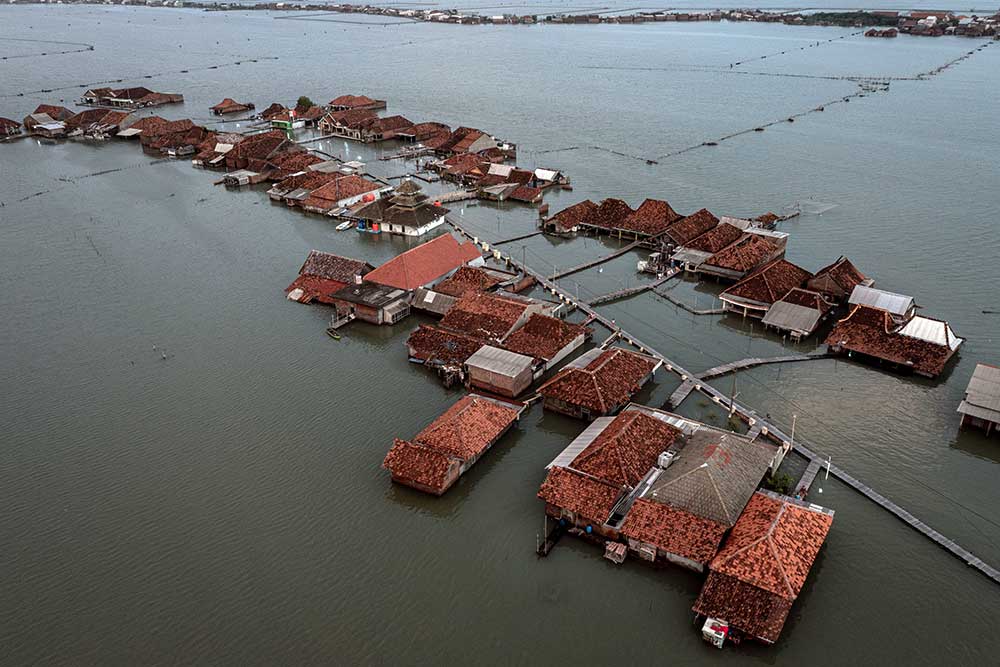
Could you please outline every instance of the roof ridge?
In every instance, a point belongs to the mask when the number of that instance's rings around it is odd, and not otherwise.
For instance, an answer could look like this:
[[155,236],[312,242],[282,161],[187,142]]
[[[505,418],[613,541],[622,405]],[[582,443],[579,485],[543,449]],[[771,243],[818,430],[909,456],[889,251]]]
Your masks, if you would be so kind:
[[782,561],[777,552],[777,548],[772,539],[773,534],[788,505],[784,501],[780,501],[779,510],[766,533],[762,539],[766,539],[771,553],[780,572],[783,580],[790,594],[791,599],[795,599],[796,595],[784,567]]

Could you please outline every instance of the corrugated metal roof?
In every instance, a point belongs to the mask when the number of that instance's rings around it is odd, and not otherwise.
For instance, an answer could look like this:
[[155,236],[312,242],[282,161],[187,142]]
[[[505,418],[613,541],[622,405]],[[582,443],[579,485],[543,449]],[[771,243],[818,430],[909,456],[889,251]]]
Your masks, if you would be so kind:
[[913,316],[898,333],[902,335],[947,347],[954,351],[964,340],[957,337],[946,322],[920,316]]
[[507,377],[515,377],[527,369],[531,369],[533,362],[533,358],[488,345],[484,345],[465,362],[467,366],[481,369]]
[[906,314],[914,305],[912,297],[860,285],[856,285],[849,299],[849,303],[853,305],[863,305],[886,311],[891,314],[901,316]]
[[766,325],[773,326],[779,329],[798,332],[808,334],[814,331],[819,321],[821,314],[818,310],[782,301],[778,301],[771,306],[761,321]]
[[614,417],[600,417],[596,419],[554,459],[545,468],[550,469],[554,467],[567,467],[577,456],[581,452],[595,440],[614,419]]
[[537,168],[534,172],[534,176],[540,180],[545,181],[555,181],[559,174],[559,172],[557,171],[547,169]]
[[681,248],[671,256],[671,260],[676,262],[687,263],[697,266],[706,261],[713,253],[686,248]]
[[995,413],[994,417],[1000,417],[1000,367],[984,364],[978,364],[966,390],[966,399],[963,404],[967,403]]
[[595,347],[582,354],[578,357],[564,366],[564,369],[583,368],[596,359],[605,351],[599,347]]
[[143,131],[139,128],[128,128],[117,133],[117,137],[131,137],[139,134]]

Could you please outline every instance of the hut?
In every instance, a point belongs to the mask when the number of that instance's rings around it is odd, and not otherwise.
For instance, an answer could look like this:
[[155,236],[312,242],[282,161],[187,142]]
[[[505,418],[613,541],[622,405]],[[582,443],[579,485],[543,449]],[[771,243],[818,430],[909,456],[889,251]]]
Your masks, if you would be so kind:
[[485,345],[465,361],[466,382],[471,386],[491,393],[512,398],[516,397],[529,387],[533,379],[533,358],[489,345]]
[[617,413],[653,377],[655,370],[662,364],[659,360],[650,356],[617,348],[602,349],[594,348],[566,365],[559,373],[539,388],[538,392],[543,398],[543,408],[573,417],[588,420]]
[[792,289],[800,286],[813,275],[806,270],[783,259],[778,259],[761,267],[720,294],[720,298],[726,311],[759,318],[764,316],[773,304],[787,294]]
[[720,647],[727,634],[755,639],[769,644],[777,641],[792,606],[800,593],[833,522],[834,511],[766,491],[759,491],[753,495],[718,555],[711,562],[709,575],[693,607],[696,613],[708,619],[702,631],[705,638]]
[[333,304],[332,295],[350,285],[360,284],[364,275],[375,268],[366,262],[312,249],[300,269],[298,277],[285,290],[288,299],[302,303],[310,303],[314,301],[327,304]]
[[360,284],[349,285],[331,294],[326,298],[336,307],[338,318],[350,320],[357,319],[373,324],[382,325],[392,325],[405,318],[410,312],[408,291],[365,281]]
[[504,402],[471,392],[462,398],[410,441],[396,439],[383,462],[383,466],[391,472],[393,481],[433,495],[442,495],[491,447],[518,421],[524,405]]
[[386,101],[374,99],[363,95],[358,96],[354,95],[342,95],[330,101],[328,107],[335,111],[361,109],[374,111],[384,109],[387,107]]
[[961,427],[969,426],[982,429],[989,435],[1000,431],[1000,367],[979,363],[976,367],[971,379],[966,389],[965,396],[957,410],[961,415]]

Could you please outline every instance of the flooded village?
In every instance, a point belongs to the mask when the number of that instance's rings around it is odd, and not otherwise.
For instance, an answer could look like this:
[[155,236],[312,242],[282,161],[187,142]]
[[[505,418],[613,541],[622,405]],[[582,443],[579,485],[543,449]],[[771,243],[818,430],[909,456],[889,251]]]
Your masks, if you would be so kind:
[[[0,160],[7,145],[31,142],[62,155],[125,146],[146,162],[183,166],[227,197],[322,225],[328,245],[312,245],[270,290],[286,308],[318,313],[324,354],[349,367],[355,338],[393,336],[389,352],[428,388],[447,390],[445,408],[407,407],[354,376],[348,391],[357,398],[357,410],[394,426],[396,435],[379,444],[363,472],[418,509],[406,518],[433,536],[449,529],[439,519],[485,492],[474,484],[500,472],[527,432],[554,442],[543,420],[568,424],[569,437],[520,479],[516,494],[532,496],[538,516],[534,548],[539,568],[559,569],[558,553],[569,543],[588,557],[570,576],[586,581],[590,571],[677,587],[692,626],[680,629],[717,648],[758,645],[763,655],[794,633],[800,617],[824,611],[799,599],[840,582],[823,572],[823,556],[861,503],[893,519],[913,540],[931,544],[991,585],[1000,581],[997,559],[963,543],[939,516],[862,480],[797,431],[809,417],[792,415],[790,428],[738,392],[743,375],[758,368],[813,367],[819,381],[842,365],[898,383],[965,383],[951,372],[979,333],[938,302],[925,309],[924,292],[902,293],[895,265],[859,260],[842,235],[807,254],[820,262],[794,262],[804,205],[777,198],[765,209],[683,206],[678,182],[613,191],[593,187],[560,155],[577,147],[537,150],[505,126],[479,119],[399,111],[391,87],[331,87],[320,99],[291,89],[278,102],[247,94],[245,86],[214,90],[214,104],[193,108],[187,90],[171,85],[92,87],[55,92],[23,118],[0,117]],[[490,16],[458,10],[268,3],[237,8],[354,13],[432,23],[493,24],[731,21],[823,25],[808,14],[775,14],[753,10]],[[725,325],[748,343],[745,356],[732,346],[716,366],[695,373],[670,345],[620,316],[642,298],[666,317]],[[1000,424],[1000,358],[977,358],[950,428],[995,440]],[[890,38],[899,34],[993,36],[998,19],[951,12],[877,12],[864,37]],[[842,508],[821,487],[831,476],[856,496]],[[625,148],[590,147],[628,162],[658,164]],[[227,11],[236,6],[185,2],[170,5]],[[368,243],[346,253],[338,241],[351,235]],[[279,320],[268,334],[296,347]],[[533,222],[531,229],[504,225],[514,215]],[[749,352],[757,337],[767,337],[767,354]],[[251,270],[260,257],[226,258]],[[602,275],[611,266],[627,266],[625,278]],[[470,218],[496,219],[495,233]],[[549,242],[544,258],[528,244]],[[178,189],[175,200],[198,205]]]

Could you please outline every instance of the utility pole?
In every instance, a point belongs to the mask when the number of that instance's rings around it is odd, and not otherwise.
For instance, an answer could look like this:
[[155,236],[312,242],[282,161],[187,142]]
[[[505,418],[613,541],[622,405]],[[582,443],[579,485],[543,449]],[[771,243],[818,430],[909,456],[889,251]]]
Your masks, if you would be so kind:
[[793,414],[792,424],[791,428],[790,445],[790,449],[794,447],[794,440],[795,428],[797,419],[797,415]]
[[735,412],[735,400],[739,393],[736,389],[737,383],[737,376],[734,371],[731,393],[730,398],[730,409],[728,419],[731,420]]

